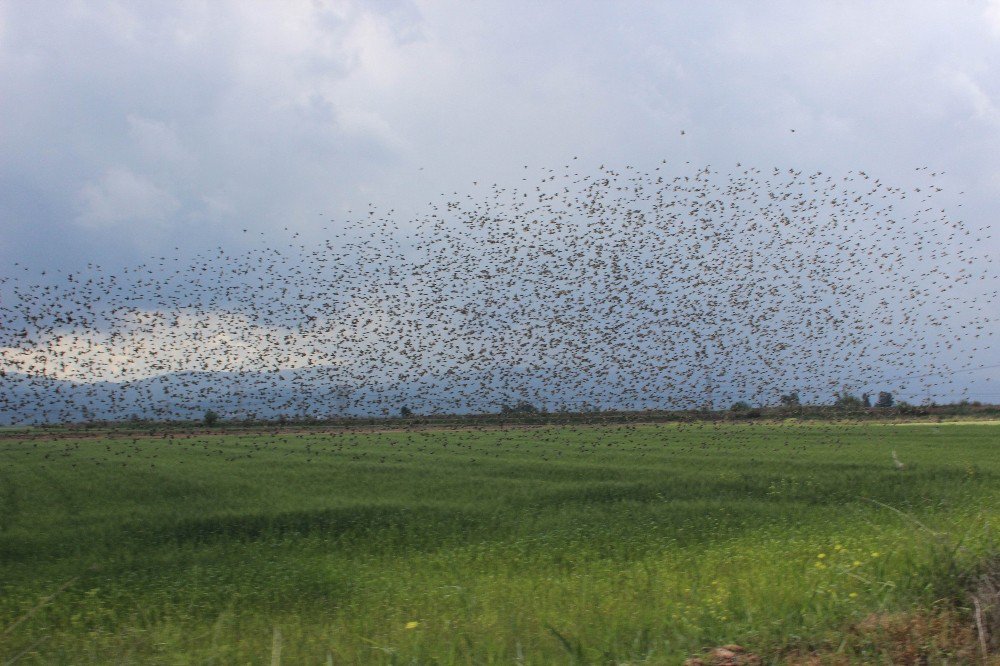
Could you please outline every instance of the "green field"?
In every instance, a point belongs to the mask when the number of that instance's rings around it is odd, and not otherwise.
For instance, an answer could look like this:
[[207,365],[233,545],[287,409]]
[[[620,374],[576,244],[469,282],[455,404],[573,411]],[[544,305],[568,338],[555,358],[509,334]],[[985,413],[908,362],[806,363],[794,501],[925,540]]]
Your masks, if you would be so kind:
[[[790,648],[827,650],[863,662],[878,661],[879,646],[841,639],[845,628],[872,614],[932,608],[961,597],[962,576],[995,552],[993,526],[1000,517],[1000,423],[855,424],[786,422],[438,431],[128,435],[55,439],[31,433],[0,438],[0,663],[315,663],[678,663],[710,646],[736,642],[772,658]],[[950,649],[927,639],[932,662]]]

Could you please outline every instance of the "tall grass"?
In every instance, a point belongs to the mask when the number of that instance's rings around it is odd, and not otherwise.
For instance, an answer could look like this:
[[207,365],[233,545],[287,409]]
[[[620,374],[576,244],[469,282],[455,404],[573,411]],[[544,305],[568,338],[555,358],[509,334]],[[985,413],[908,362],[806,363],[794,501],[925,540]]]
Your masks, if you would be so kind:
[[49,441],[27,437],[0,439],[0,659],[31,663],[191,663],[320,663],[484,663],[623,662],[676,663],[710,645],[739,642],[768,655],[791,646],[839,646],[841,629],[874,613],[931,605],[963,595],[963,575],[989,556],[1000,503],[997,424],[920,425],[783,423],[646,426],[339,435],[214,435]]

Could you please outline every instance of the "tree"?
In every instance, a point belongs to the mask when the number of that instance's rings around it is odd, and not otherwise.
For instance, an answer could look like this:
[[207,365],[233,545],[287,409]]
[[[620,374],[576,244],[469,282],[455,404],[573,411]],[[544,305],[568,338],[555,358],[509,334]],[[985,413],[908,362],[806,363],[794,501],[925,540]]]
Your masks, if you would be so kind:
[[761,415],[761,409],[752,407],[747,401],[738,401],[730,406],[730,413],[732,418],[743,419],[759,418]]
[[412,410],[407,406],[405,405],[400,408],[400,414],[401,418],[410,418],[412,415]]
[[797,391],[790,392],[792,393],[782,395],[780,398],[781,405],[784,407],[798,407],[800,404],[800,400],[799,395]]
[[501,410],[501,414],[507,415],[516,414],[534,414],[539,412],[538,408],[526,401],[521,401],[512,407],[507,404],[502,405]]
[[891,392],[884,391],[880,391],[878,395],[877,401],[875,406],[879,408],[892,408],[894,405],[894,400],[893,396]]
[[870,394],[866,393],[862,393],[862,403],[865,408],[871,408],[871,399]]
[[858,408],[862,406],[862,402],[858,397],[848,393],[845,388],[842,392],[834,394],[834,406],[841,409],[847,409]]
[[213,427],[217,423],[219,419],[219,415],[215,411],[211,410],[207,410],[204,414],[203,419],[204,425],[208,427]]

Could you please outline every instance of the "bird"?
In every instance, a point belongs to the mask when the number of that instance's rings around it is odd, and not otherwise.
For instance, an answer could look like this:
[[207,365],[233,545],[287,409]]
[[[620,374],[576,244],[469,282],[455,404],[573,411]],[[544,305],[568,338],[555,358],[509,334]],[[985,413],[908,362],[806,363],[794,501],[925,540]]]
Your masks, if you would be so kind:
[[902,471],[906,469],[906,465],[900,461],[895,450],[892,450],[891,455],[896,469]]
[[[233,420],[384,419],[405,408],[414,415],[533,414],[665,413],[674,410],[716,411],[729,405],[774,406],[793,394],[806,403],[829,399],[830,393],[901,391],[914,374],[931,390],[946,390],[949,373],[977,368],[978,351],[996,327],[988,312],[975,306],[977,285],[996,282],[995,271],[974,239],[988,235],[932,203],[942,190],[939,172],[917,171],[918,184],[905,188],[861,170],[832,173],[738,162],[731,170],[710,164],[669,166],[664,158],[651,167],[607,162],[588,172],[575,157],[562,168],[518,169],[523,184],[500,184],[478,176],[469,191],[444,193],[407,218],[374,205],[322,222],[335,231],[308,243],[294,225],[283,222],[252,247],[212,247],[192,256],[164,252],[116,272],[94,265],[65,275],[50,272],[38,279],[11,273],[0,284],[0,421],[21,424],[107,420],[196,420],[208,409]],[[608,431],[628,446],[633,430]]]

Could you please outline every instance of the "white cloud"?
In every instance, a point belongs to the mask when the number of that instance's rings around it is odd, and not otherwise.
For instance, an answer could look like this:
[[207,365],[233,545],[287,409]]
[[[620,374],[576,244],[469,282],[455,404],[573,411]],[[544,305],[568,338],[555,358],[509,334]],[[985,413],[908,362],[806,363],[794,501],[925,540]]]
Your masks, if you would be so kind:
[[32,349],[0,348],[0,366],[9,371],[43,375],[50,378],[84,382],[132,380],[169,373],[198,371],[223,372],[277,367],[286,368],[305,367],[305,358],[297,355],[298,344],[261,344],[266,340],[282,341],[292,333],[290,329],[257,325],[243,315],[230,313],[199,314],[188,312],[135,311],[129,314],[110,332],[91,331],[85,334],[52,334],[39,339]]
[[126,118],[129,129],[129,133],[143,158],[150,162],[162,164],[175,164],[189,159],[188,151],[183,147],[174,127],[164,122],[130,114]]
[[955,90],[960,96],[972,109],[975,118],[1000,129],[1000,109],[987,93],[981,84],[972,77],[968,72],[960,71],[950,72],[949,80]]
[[[132,3],[108,0],[92,3],[0,4],[0,172],[13,183],[0,190],[0,215],[6,202],[43,193],[57,212],[36,222],[58,240],[67,226],[90,235],[124,262],[144,260],[151,246],[140,242],[154,226],[160,250],[239,242],[274,227],[319,234],[332,217],[372,202],[384,209],[418,211],[441,192],[464,192],[474,181],[520,185],[524,165],[558,168],[579,154],[579,168],[670,163],[783,165],[836,172],[860,167],[903,184],[915,166],[932,163],[958,180],[977,180],[1000,169],[994,119],[1000,63],[991,29],[1000,30],[1000,3],[908,2],[904,4],[767,2],[746,6],[710,2],[673,5],[629,3],[537,4],[337,1]],[[30,252],[28,235],[5,237],[0,260]],[[942,72],[967,72],[968,80],[941,76]],[[984,197],[977,210],[993,207]]]
[[986,6],[983,12],[983,15],[995,36],[1000,37],[1000,0],[987,0]]
[[[370,374],[372,351],[394,336],[393,311],[379,303],[356,299],[340,304],[337,319],[317,320],[307,331],[298,327],[259,323],[250,315],[235,311],[206,311],[200,308],[130,310],[111,315],[113,325],[101,330],[72,331],[58,330],[33,334],[31,347],[0,347],[0,369],[11,372],[79,382],[128,381],[172,373],[197,372],[227,372],[234,373],[338,366],[348,370],[362,368]],[[394,355],[380,350],[378,356],[384,364]],[[352,342],[347,350],[342,343],[346,338]],[[366,322],[359,329],[351,320]]]
[[107,170],[97,181],[86,184],[78,194],[82,210],[76,220],[85,227],[100,228],[128,225],[143,227],[161,225],[180,207],[180,203],[175,197],[152,182],[147,177],[136,174],[127,169],[118,167]]

